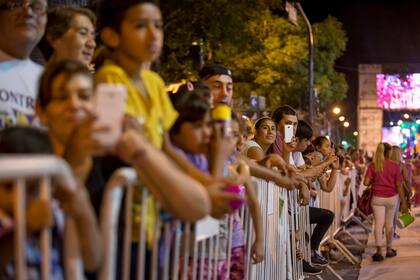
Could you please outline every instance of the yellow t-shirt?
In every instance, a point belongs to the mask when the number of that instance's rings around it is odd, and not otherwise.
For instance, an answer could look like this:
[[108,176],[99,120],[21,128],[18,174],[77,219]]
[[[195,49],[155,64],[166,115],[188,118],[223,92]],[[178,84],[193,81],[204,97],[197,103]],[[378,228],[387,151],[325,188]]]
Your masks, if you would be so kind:
[[[143,127],[143,132],[148,140],[157,148],[161,149],[163,141],[163,134],[170,129],[178,116],[177,112],[173,107],[165,88],[163,81],[157,73],[147,70],[142,70],[139,74],[145,86],[147,93],[140,92],[132,81],[123,69],[111,61],[107,61],[96,73],[96,84],[103,83],[122,84],[126,86],[127,90],[127,96],[125,108],[126,114],[135,117]],[[138,232],[141,214],[141,187],[136,187],[134,191],[132,220],[133,219],[132,241],[138,241],[139,231]],[[156,203],[150,195],[147,200],[147,211],[146,226],[147,238],[149,246],[152,245],[154,228],[156,221]]]
[[163,133],[169,130],[179,115],[174,108],[165,89],[164,82],[157,73],[147,70],[142,70],[139,74],[145,86],[147,93],[141,93],[134,84],[123,69],[109,60],[96,74],[96,83],[107,83],[122,84],[127,87],[127,97],[125,111],[128,115],[135,117],[140,123],[144,125],[144,132],[147,139],[155,146],[160,149],[163,141]]

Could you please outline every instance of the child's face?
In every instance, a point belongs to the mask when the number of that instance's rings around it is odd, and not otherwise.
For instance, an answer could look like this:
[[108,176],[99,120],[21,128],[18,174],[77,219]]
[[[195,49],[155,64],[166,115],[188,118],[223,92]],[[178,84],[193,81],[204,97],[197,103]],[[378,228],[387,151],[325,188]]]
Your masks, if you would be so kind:
[[326,157],[326,156],[330,155],[332,150],[331,151],[331,146],[330,141],[326,140],[324,140],[321,145],[317,147],[317,149],[322,155]]
[[237,121],[233,120],[232,119],[231,126],[231,130],[232,134],[231,139],[233,146],[236,147],[236,150],[239,151],[241,150],[243,145],[244,145],[244,139],[243,139],[239,124]]
[[130,8],[126,11],[118,33],[119,38],[119,42],[116,48],[118,52],[127,58],[136,62],[137,63],[148,63],[152,62],[159,57],[163,43],[163,26],[161,13],[159,7],[151,3],[143,3]]
[[298,138],[297,140],[297,144],[296,151],[301,152],[305,151],[306,149],[309,145],[311,143],[309,139],[303,138],[305,139]]
[[210,116],[207,112],[203,120],[192,123],[193,122],[186,122],[182,123],[180,128],[179,133],[174,136],[174,143],[186,152],[196,154],[201,153],[205,153],[207,150],[207,145],[209,144],[211,133],[210,120]]

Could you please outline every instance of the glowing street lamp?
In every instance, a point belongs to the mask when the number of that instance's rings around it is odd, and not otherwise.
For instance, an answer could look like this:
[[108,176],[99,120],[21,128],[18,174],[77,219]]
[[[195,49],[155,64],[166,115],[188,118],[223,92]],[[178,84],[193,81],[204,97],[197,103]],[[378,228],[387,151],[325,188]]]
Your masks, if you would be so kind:
[[334,107],[333,110],[332,110],[335,115],[336,115],[340,114],[341,110],[339,107]]
[[345,119],[345,117],[344,116],[340,116],[339,119],[339,121],[343,122]]
[[409,119],[410,115],[409,117],[409,114],[406,113],[402,116],[406,119]]
[[354,136],[358,136],[358,131],[354,131],[353,134]]
[[344,127],[346,128],[350,126],[350,123],[347,121],[346,120],[343,124]]

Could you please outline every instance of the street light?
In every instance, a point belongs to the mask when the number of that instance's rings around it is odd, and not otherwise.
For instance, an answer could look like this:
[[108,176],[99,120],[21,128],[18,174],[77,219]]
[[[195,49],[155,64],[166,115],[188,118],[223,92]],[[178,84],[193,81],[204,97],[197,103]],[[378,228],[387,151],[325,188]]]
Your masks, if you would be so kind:
[[350,126],[350,123],[347,121],[346,120],[343,124],[343,126],[347,128],[348,127]]
[[409,117],[409,114],[406,113],[402,116],[406,119],[409,119],[410,115]]
[[345,117],[344,116],[340,116],[339,119],[339,121],[343,122],[345,119]]
[[358,131],[354,131],[353,134],[354,136],[358,136]]
[[340,114],[341,110],[339,107],[334,107],[333,110],[332,110],[335,115],[336,115]]

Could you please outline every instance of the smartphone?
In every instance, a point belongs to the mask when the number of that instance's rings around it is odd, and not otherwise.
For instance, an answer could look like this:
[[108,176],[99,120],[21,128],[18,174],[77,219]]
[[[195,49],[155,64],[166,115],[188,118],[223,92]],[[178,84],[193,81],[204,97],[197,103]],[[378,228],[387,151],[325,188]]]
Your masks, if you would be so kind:
[[293,125],[285,125],[284,128],[284,139],[285,143],[291,143],[293,138]]
[[126,101],[127,90],[125,86],[121,84],[97,84],[96,91],[94,98],[94,108],[97,118],[95,127],[104,126],[108,127],[109,130],[102,132],[98,132],[95,137],[107,148],[113,148],[117,142],[122,132],[122,123],[124,115],[125,99]]

